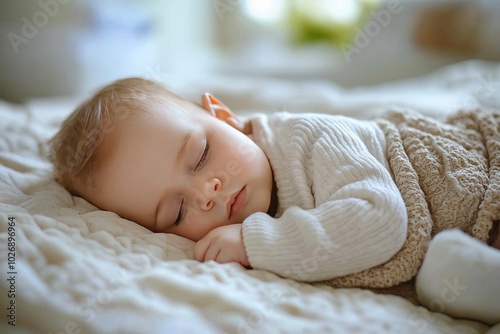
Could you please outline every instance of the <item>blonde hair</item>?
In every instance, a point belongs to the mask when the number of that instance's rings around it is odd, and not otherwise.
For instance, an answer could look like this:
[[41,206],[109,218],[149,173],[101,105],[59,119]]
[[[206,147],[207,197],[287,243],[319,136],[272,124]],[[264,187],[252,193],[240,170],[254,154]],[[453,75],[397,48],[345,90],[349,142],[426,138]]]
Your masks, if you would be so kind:
[[177,105],[182,99],[169,91],[164,87],[156,82],[141,78],[128,78],[113,82],[100,90],[88,100],[82,103],[63,123],[59,131],[50,141],[50,159],[54,166],[55,179],[74,195],[81,195],[78,189],[83,186],[95,186],[94,178],[96,170],[100,167],[107,152],[112,149],[112,145],[119,136],[119,131],[115,131],[119,122],[133,116],[168,109]]

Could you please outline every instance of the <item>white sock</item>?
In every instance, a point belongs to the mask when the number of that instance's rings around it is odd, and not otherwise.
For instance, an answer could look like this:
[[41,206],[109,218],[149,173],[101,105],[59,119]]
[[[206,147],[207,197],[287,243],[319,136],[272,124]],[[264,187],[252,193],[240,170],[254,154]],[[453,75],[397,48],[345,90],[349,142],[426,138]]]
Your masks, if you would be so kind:
[[500,323],[500,251],[480,242],[459,230],[455,229],[444,231],[436,235],[431,241],[423,262],[416,279],[417,296],[420,303],[433,311],[444,313],[457,318],[466,318],[481,321],[491,325]]

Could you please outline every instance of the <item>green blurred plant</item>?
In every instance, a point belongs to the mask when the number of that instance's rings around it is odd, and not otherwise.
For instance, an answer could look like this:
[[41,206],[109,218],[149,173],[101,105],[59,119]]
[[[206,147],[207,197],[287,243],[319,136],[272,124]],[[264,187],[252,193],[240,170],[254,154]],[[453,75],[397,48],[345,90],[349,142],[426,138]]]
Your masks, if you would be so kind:
[[289,0],[288,13],[285,23],[297,43],[328,42],[334,45],[339,45],[352,42],[356,32],[355,28],[361,26],[369,17],[372,11],[381,4],[384,0]]

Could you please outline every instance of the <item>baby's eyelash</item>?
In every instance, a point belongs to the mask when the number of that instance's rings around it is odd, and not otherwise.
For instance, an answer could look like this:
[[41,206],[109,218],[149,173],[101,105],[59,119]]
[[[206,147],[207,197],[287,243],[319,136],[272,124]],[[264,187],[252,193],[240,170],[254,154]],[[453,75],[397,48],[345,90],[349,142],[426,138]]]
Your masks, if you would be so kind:
[[181,203],[181,206],[177,217],[175,223],[174,221],[174,226],[178,226],[181,223],[185,216],[186,212],[186,210],[184,204],[184,198]]
[[[184,198],[181,203],[181,207],[180,207],[178,215],[173,225],[178,226],[184,219],[186,215],[186,208],[184,204]],[[196,171],[202,167],[203,167],[207,160],[208,155],[209,151],[209,145],[207,141],[205,147],[205,148],[201,158],[196,167],[195,166],[195,171]]]
[[195,169],[195,171],[199,170],[206,162],[209,150],[209,145],[207,140],[207,142],[204,151],[200,160]]

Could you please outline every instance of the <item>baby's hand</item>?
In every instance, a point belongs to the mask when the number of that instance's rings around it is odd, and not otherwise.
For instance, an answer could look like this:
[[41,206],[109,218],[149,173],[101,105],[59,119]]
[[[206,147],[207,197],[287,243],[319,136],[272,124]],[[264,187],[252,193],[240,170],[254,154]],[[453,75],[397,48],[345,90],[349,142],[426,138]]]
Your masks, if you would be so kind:
[[196,243],[194,250],[194,259],[202,262],[210,260],[213,260],[220,263],[237,262],[246,267],[250,267],[250,266],[243,242],[241,228],[241,224],[232,224],[230,225],[222,226],[214,229],[211,231],[203,238]]

